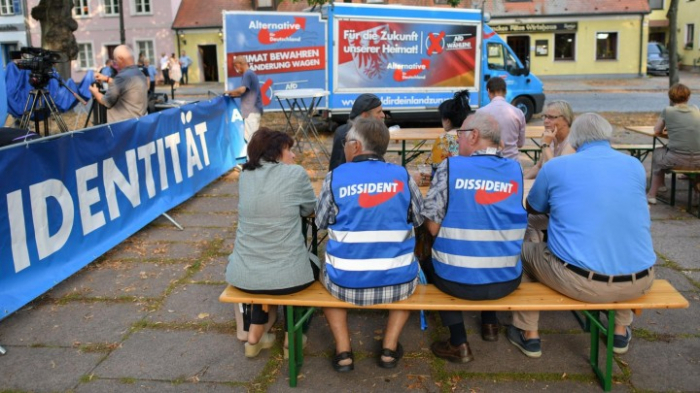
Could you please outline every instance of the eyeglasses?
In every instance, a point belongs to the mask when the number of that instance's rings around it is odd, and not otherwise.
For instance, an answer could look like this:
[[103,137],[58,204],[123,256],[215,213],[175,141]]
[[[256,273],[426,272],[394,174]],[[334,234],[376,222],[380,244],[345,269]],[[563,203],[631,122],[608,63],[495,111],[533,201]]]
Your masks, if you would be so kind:
[[464,133],[473,131],[475,129],[473,128],[470,128],[466,129],[460,129],[456,130],[458,137],[461,135],[464,135]]
[[545,119],[552,120],[562,117],[561,115],[555,115],[557,116],[549,115],[545,115],[547,114],[541,116]]
[[357,142],[357,140],[355,139],[351,139],[347,140],[345,139],[341,142],[343,149],[347,143],[353,142]]

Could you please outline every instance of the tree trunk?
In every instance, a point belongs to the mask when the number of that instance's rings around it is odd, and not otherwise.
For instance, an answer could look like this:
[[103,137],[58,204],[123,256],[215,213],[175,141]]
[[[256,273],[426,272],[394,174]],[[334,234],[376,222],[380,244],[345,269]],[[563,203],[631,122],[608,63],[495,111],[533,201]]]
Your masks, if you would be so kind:
[[68,61],[56,64],[55,67],[63,79],[67,79],[71,77],[71,65],[70,60],[74,60],[77,58],[78,48],[73,32],[77,30],[78,26],[77,22],[72,17],[73,0],[40,0],[39,4],[31,10],[31,14],[32,18],[40,22],[41,28],[41,48],[60,52],[66,55]]
[[678,61],[677,22],[678,4],[678,0],[671,0],[667,16],[668,21],[669,19],[669,40],[668,44],[669,60],[669,87],[679,82],[678,65]]

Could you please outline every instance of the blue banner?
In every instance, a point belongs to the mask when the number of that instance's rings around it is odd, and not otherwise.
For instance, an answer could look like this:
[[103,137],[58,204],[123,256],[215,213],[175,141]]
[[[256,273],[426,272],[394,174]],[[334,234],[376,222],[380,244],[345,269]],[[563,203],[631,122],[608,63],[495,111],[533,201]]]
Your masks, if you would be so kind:
[[[251,69],[258,75],[264,110],[282,110],[274,95],[274,91],[316,88],[327,90],[326,75],[326,21],[322,20],[320,13],[246,12],[226,12],[224,16],[225,44],[227,63],[226,89],[231,90],[239,86],[241,74],[237,72],[233,66],[233,58],[239,55],[245,55]],[[319,107],[323,108],[327,107],[325,97]]]
[[244,153],[243,122],[237,106],[232,99],[219,98],[171,109],[140,118],[73,132],[0,149],[0,171],[4,179],[0,184],[0,256],[0,319],[4,318],[91,262],[145,226],[160,215],[183,202],[233,167]]
[[[7,116],[7,94],[2,94],[0,97],[0,127],[4,126]],[[0,92],[6,92],[4,59],[3,58],[2,51],[0,51]]]

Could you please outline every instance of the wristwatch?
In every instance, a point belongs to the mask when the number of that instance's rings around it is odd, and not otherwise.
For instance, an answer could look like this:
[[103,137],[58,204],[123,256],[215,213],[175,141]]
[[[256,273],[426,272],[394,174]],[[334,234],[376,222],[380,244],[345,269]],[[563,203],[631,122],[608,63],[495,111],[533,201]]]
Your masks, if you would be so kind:
[[549,144],[544,143],[539,146],[543,149],[549,147]]

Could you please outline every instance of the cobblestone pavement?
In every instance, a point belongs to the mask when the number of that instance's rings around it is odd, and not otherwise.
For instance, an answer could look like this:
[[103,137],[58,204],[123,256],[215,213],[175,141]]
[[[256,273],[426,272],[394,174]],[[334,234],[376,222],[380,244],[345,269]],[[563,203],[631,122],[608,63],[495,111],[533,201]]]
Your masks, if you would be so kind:
[[[0,343],[8,352],[0,358],[0,391],[25,392],[113,392],[170,391],[175,392],[288,391],[287,366],[282,357],[282,324],[275,325],[276,345],[255,359],[244,358],[243,345],[236,340],[232,306],[217,301],[224,286],[224,269],[233,246],[237,220],[238,174],[230,171],[169,213],[186,228],[181,232],[163,218],[158,219],[37,300],[0,322]],[[330,360],[334,345],[324,317],[318,312],[310,330],[305,362],[296,392],[338,391],[518,392],[536,390],[580,392],[602,392],[587,360],[589,339],[569,312],[542,313],[543,357],[536,360],[526,358],[501,336],[497,343],[484,343],[478,335],[478,317],[473,313],[465,313],[471,347],[477,360],[464,366],[446,363],[433,357],[428,347],[433,340],[448,336],[434,313],[429,314],[429,329],[421,332],[417,315],[413,314],[401,337],[407,354],[396,370],[384,370],[375,366],[375,357],[386,316],[382,311],[350,311],[349,322],[357,364],[354,372],[340,375],[332,370]],[[684,211],[683,199],[674,207],[662,204],[651,207],[654,247],[658,255],[656,275],[670,281],[690,301],[690,309],[645,311],[634,323],[634,336],[629,353],[615,358],[613,391],[700,391],[700,261],[700,220]],[[301,154],[315,182],[326,174],[308,157]],[[615,136],[623,143],[635,137],[618,129]],[[511,322],[509,313],[499,313],[502,324]],[[683,198],[688,183],[681,180],[679,196]]]

